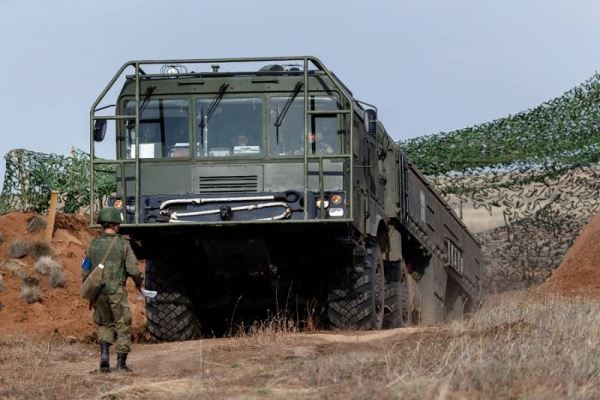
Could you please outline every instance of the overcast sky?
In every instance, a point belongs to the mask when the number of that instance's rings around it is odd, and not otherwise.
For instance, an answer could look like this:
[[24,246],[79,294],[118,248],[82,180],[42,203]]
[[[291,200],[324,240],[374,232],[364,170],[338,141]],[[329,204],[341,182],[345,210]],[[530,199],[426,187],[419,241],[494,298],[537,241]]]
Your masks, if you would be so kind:
[[[461,128],[525,110],[560,94],[588,78],[600,68],[600,0],[424,0],[354,1],[303,0],[173,1],[138,0],[68,1],[0,0],[0,155],[14,148],[67,154],[72,146],[88,150],[89,107],[120,65],[131,59],[194,58],[297,55],[316,55],[344,81],[358,99],[378,105],[380,119],[394,138],[399,139]],[[4,174],[4,160],[0,167],[0,181]]]

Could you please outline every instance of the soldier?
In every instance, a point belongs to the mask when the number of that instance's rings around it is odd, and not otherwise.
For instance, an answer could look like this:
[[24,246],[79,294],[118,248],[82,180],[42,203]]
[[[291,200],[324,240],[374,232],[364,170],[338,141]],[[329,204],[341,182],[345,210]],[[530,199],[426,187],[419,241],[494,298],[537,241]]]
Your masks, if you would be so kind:
[[130,275],[138,289],[142,289],[143,275],[138,269],[137,261],[129,242],[118,234],[119,226],[122,221],[122,214],[115,208],[107,207],[99,211],[98,222],[102,227],[102,235],[91,242],[82,265],[82,275],[83,281],[99,263],[104,264],[103,277],[103,285],[99,295],[90,305],[94,308],[93,319],[97,327],[97,334],[100,345],[100,372],[110,372],[109,357],[109,348],[113,342],[114,335],[116,332],[117,370],[121,372],[132,372],[126,363],[127,356],[131,348],[131,327],[132,319],[125,286],[126,278]]
[[337,151],[330,145],[324,141],[322,133],[309,132],[308,137],[309,151],[313,154],[332,154]]

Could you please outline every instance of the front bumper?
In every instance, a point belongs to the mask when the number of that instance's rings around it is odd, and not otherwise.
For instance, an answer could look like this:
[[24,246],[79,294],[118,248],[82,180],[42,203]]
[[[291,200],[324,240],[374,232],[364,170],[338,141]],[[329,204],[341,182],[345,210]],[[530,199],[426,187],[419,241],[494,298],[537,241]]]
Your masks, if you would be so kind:
[[[324,220],[343,220],[348,219],[346,197],[344,193],[325,193],[325,197],[322,202],[318,193],[309,192],[306,202],[302,192],[291,191],[276,193],[237,193],[233,195],[214,194],[198,195],[193,194],[183,195],[154,195],[141,197],[140,224],[172,224],[207,223],[277,221]],[[126,224],[135,224],[135,205],[132,198],[128,198],[126,207],[120,207],[124,213],[124,220]],[[123,202],[118,198],[110,198],[109,205],[113,206]],[[340,200],[334,205],[332,199]],[[307,211],[305,217],[305,205],[308,205]]]

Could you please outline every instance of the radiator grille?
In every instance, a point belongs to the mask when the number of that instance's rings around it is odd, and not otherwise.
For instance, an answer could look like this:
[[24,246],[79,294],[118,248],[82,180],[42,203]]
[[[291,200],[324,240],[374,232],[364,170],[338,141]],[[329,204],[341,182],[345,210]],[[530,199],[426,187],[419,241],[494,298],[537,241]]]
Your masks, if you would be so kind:
[[258,191],[258,175],[238,175],[236,176],[200,176],[198,189],[200,193],[212,193],[235,192],[254,192]]

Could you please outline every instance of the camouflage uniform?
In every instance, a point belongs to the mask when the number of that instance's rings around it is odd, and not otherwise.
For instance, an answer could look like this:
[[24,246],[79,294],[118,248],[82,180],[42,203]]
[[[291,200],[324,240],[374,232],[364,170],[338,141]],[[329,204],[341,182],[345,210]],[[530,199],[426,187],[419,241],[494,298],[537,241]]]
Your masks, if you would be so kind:
[[98,297],[93,304],[94,310],[93,319],[97,327],[97,333],[99,342],[113,343],[115,331],[117,335],[116,349],[118,353],[129,353],[131,349],[131,327],[132,319],[125,286],[126,277],[130,276],[141,286],[143,275],[138,269],[137,260],[128,241],[119,235],[104,232],[100,237],[93,240],[88,249],[86,256],[91,268],[87,271],[85,267],[82,274],[83,280],[87,277],[93,268],[102,262],[112,241],[116,240],[104,262],[103,281],[104,285]]

